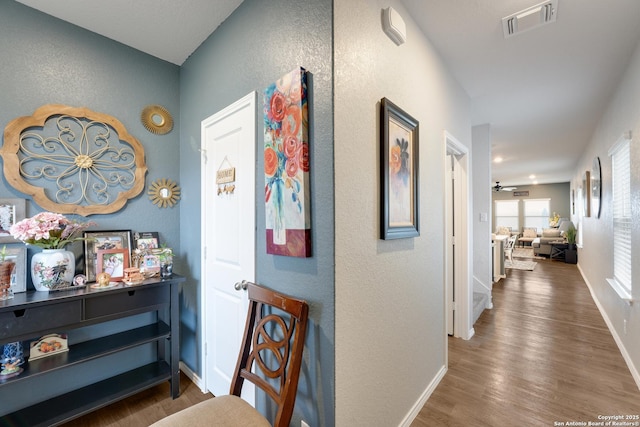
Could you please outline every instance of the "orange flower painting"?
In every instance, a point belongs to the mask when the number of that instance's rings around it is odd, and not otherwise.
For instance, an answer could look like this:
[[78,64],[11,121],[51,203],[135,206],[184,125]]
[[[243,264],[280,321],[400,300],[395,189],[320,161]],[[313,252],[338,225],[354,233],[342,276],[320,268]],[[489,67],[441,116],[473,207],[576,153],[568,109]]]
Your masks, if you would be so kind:
[[386,240],[419,236],[418,222],[419,218],[418,185],[418,122],[384,97],[381,101],[381,127],[382,181],[381,238]]
[[302,68],[297,68],[279,79],[264,91],[264,137],[265,200],[267,253],[271,254],[300,257],[311,257],[309,175],[310,169],[308,132],[308,116],[306,71]]

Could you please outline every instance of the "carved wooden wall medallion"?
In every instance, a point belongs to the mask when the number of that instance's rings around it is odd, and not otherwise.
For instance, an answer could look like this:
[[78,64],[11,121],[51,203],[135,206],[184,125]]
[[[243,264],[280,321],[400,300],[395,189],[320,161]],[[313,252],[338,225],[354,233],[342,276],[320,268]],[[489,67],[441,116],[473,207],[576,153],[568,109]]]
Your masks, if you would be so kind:
[[92,111],[87,108],[53,104],[48,104],[37,109],[32,116],[17,117],[7,125],[4,132],[4,144],[0,150],[4,163],[4,174],[8,182],[16,189],[31,196],[36,203],[43,208],[57,213],[87,215],[112,213],[121,209],[128,200],[140,194],[144,188],[144,178],[147,171],[143,145],[129,133],[120,121],[109,115]]

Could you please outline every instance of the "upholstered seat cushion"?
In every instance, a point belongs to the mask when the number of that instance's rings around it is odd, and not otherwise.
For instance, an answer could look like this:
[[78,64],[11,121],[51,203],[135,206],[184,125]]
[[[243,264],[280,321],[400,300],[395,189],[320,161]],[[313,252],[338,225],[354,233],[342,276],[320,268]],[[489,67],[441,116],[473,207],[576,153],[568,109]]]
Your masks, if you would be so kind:
[[152,427],[203,427],[207,426],[226,427],[271,427],[271,425],[261,414],[250,405],[239,397],[232,395],[226,395],[207,400],[173,414],[153,424]]
[[511,227],[501,226],[502,227],[497,227],[496,234],[499,235],[507,235],[507,236],[511,235]]

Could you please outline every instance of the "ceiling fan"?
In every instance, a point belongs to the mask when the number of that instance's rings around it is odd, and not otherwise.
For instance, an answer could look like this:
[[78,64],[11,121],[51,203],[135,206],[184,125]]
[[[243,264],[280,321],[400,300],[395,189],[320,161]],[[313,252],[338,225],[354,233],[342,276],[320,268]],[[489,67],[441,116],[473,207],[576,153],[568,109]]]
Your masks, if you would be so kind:
[[516,187],[505,187],[501,186],[499,181],[496,181],[496,185],[491,188],[496,192],[505,191],[512,191],[518,188]]

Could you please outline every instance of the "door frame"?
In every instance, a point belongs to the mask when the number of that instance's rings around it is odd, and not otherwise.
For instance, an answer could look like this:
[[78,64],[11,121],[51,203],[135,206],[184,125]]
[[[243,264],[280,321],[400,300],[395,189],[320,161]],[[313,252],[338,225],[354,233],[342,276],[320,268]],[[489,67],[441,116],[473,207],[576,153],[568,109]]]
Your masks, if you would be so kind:
[[[207,276],[205,267],[207,260],[207,248],[206,241],[202,239],[205,234],[206,227],[204,223],[204,218],[206,218],[206,204],[201,201],[205,199],[207,189],[203,183],[208,160],[206,151],[205,142],[206,131],[208,127],[234,113],[245,108],[249,108],[254,114],[254,119],[252,124],[254,139],[253,150],[249,155],[253,157],[253,164],[256,164],[257,136],[257,117],[256,113],[257,97],[257,92],[253,91],[245,96],[212,115],[201,121],[201,140],[200,144],[201,160],[201,193],[200,197],[201,203],[201,264],[200,285],[200,346],[201,368],[201,381],[203,392],[206,392],[208,382],[207,361],[207,326],[208,322],[207,309],[207,303],[205,283]],[[252,217],[254,240],[254,246],[255,248],[256,207],[255,198],[254,196]],[[255,266],[256,262],[254,253],[253,273],[244,279],[255,282]],[[253,176],[252,180],[255,184],[255,179],[256,169],[251,172]],[[243,315],[243,322],[245,318]]]
[[[472,283],[472,268],[471,243],[470,239],[472,227],[471,220],[472,195],[470,191],[471,168],[471,154],[468,148],[447,131],[445,130],[443,135],[444,143],[443,163],[448,177],[451,167],[447,165],[447,153],[455,156],[459,167],[455,174],[454,186],[455,204],[456,208],[453,213],[445,202],[444,228],[446,233],[444,254],[445,258],[444,268],[445,288],[445,333],[450,296],[446,290],[447,277],[449,263],[453,262],[447,255],[447,246],[451,235],[456,235],[454,250],[455,268],[454,275],[456,279],[454,292],[455,308],[453,335],[468,340],[475,334],[472,323],[473,296]],[[447,215],[453,215],[454,221],[454,230],[447,230]],[[445,178],[445,193],[450,187],[450,180]]]

